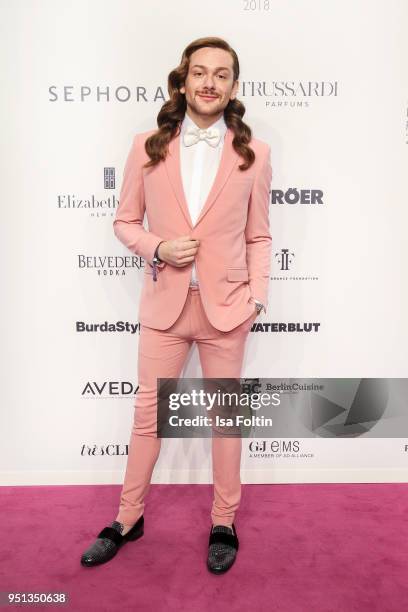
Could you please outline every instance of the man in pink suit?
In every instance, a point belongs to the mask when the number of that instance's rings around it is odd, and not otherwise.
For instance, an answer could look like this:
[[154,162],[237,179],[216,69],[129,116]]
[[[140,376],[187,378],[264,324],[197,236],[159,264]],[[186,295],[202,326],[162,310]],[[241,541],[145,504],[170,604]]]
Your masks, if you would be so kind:
[[[141,326],[138,353],[138,391],[124,483],[117,518],[100,532],[96,540],[82,555],[81,562],[85,567],[110,561],[124,543],[139,538],[144,532],[144,502],[161,446],[161,439],[157,435],[157,378],[179,378],[192,343],[197,342],[203,378],[240,378],[245,344],[253,322],[262,309],[266,312],[271,254],[271,238],[269,226],[269,194],[272,175],[269,144],[251,137],[251,129],[241,120],[246,108],[237,99],[239,64],[235,51],[223,39],[209,37],[196,40],[185,49],[180,65],[169,74],[169,98],[158,114],[158,129],[136,134],[125,167],[119,204],[113,226],[115,234],[128,249],[145,260],[139,316]],[[234,564],[239,544],[234,521],[241,497],[240,466],[242,442],[241,437],[212,437],[212,454],[214,489],[207,566],[212,573],[224,573]],[[148,230],[142,226],[146,213]]]

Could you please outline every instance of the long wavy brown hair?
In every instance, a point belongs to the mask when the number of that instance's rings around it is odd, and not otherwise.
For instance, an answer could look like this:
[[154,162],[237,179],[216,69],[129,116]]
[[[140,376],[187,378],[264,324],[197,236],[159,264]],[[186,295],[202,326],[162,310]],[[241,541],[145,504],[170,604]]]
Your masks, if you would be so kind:
[[[240,71],[238,56],[232,47],[223,39],[216,37],[202,37],[191,42],[183,51],[180,64],[169,73],[168,80],[168,87],[169,99],[162,106],[157,117],[158,130],[145,140],[145,150],[151,161],[144,163],[145,168],[157,165],[160,161],[164,160],[167,154],[169,142],[179,133],[181,121],[183,120],[187,106],[185,96],[179,90],[185,83],[189,68],[190,57],[194,52],[202,47],[214,47],[223,49],[230,53],[233,59],[233,75],[234,81],[238,80]],[[255,161],[255,154],[253,150],[248,144],[251,139],[252,133],[250,127],[241,120],[246,111],[244,104],[235,98],[228,103],[224,110],[224,119],[227,125],[234,133],[232,144],[235,151],[245,160],[239,167],[241,171],[247,170]]]

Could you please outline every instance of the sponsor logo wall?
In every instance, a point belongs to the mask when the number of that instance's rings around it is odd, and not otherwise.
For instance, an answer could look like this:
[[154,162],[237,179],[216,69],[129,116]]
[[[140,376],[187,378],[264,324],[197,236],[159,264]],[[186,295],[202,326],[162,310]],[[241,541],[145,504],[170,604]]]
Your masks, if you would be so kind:
[[[122,483],[138,387],[137,357],[140,328],[138,306],[146,261],[126,249],[114,235],[112,225],[119,200],[124,164],[135,133],[153,128],[161,105],[167,98],[167,75],[179,62],[183,47],[198,36],[217,35],[226,38],[237,51],[241,62],[240,97],[254,135],[271,145],[273,175],[270,192],[271,272],[268,311],[256,319],[248,339],[242,374],[246,378],[301,379],[406,379],[408,374],[407,205],[408,96],[407,39],[400,25],[408,16],[405,0],[354,3],[352,17],[340,1],[298,2],[295,20],[291,4],[273,0],[264,4],[210,1],[205,7],[174,2],[170,15],[156,15],[147,2],[126,2],[116,6],[114,20],[106,2],[87,2],[87,18],[78,2],[65,7],[64,20],[58,19],[59,5],[43,2],[9,5],[7,11],[9,25],[1,42],[5,59],[3,129],[3,259],[5,266],[2,428],[2,480],[4,484]],[[387,405],[372,424],[360,420],[349,436],[338,424],[339,414],[351,406],[347,395],[331,417],[331,398],[325,397],[325,426],[306,436],[282,436],[282,420],[278,436],[243,439],[242,482],[331,482],[407,480],[408,437],[396,418],[388,420]],[[164,439],[152,482],[212,482],[210,439]],[[196,346],[190,353],[182,376],[202,376]],[[221,26],[214,31],[214,10]]]

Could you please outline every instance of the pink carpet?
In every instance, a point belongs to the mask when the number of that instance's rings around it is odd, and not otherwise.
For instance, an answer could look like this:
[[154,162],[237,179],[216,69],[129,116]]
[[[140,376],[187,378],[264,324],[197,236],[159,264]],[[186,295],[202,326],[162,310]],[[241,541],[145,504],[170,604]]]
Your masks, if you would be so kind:
[[[64,610],[157,612],[179,610],[194,611],[359,612],[402,612],[408,609],[408,484],[306,484],[302,485],[243,485],[243,496],[236,523],[240,546],[236,563],[226,575],[211,575],[205,566],[213,487],[209,485],[152,485],[145,508],[145,534],[139,541],[127,543],[108,564],[92,568],[83,568],[79,562],[81,554],[101,529],[115,518],[120,486],[70,486],[0,487],[1,507],[0,591],[51,592],[68,592],[69,602]],[[33,606],[37,609],[50,609],[56,606]]]

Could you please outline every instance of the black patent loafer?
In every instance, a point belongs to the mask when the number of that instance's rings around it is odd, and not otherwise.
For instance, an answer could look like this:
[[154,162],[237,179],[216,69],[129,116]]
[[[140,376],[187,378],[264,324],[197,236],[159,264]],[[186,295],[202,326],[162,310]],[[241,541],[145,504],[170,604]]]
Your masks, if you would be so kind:
[[235,561],[237,553],[239,547],[239,543],[234,524],[233,523],[232,529],[226,526],[218,525],[212,527],[209,538],[209,546],[207,562],[207,566],[210,571],[215,574],[221,574],[229,570]]
[[136,540],[142,536],[144,532],[144,517],[142,515],[131,529],[124,535],[122,535],[123,526],[119,521],[114,521],[109,527],[105,527],[98,535],[96,541],[82,554],[81,561],[81,565],[88,567],[102,564],[110,560],[116,555],[118,551],[126,542]]

